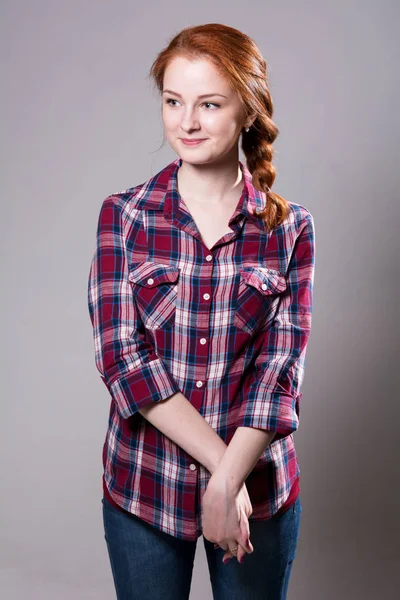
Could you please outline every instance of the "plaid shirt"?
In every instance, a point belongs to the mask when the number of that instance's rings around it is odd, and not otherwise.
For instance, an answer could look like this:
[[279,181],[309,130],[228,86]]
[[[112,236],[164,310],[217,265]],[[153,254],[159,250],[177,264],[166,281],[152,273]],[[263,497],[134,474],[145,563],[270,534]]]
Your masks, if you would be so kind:
[[239,425],[275,431],[275,436],[245,481],[254,510],[249,520],[267,520],[282,509],[301,473],[292,436],[299,426],[300,401],[307,343],[310,336],[314,271],[314,220],[303,205],[291,203],[289,217],[272,232],[267,232],[263,220],[251,214],[253,208],[262,209],[266,195],[253,187],[250,170],[239,160],[244,179],[242,195],[229,222],[230,230],[209,250],[204,243],[194,221],[177,188],[177,172],[183,161],[179,157],[144,183],[107,197],[101,206],[97,229],[97,242],[89,273],[88,304],[93,331],[96,366],[111,396],[108,428],[103,448],[103,482],[116,505],[169,534],[182,539],[195,540],[202,534],[202,514],[201,501],[211,475],[206,468],[143,417],[137,410],[150,403],[163,400],[180,391],[227,444]]

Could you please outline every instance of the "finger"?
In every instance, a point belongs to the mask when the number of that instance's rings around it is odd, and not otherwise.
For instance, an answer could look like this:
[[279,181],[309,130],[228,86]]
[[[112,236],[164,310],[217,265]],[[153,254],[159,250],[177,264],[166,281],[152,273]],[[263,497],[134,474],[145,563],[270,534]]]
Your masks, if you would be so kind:
[[241,563],[244,559],[246,552],[245,548],[243,548],[243,539],[247,539],[243,534],[243,530],[246,530],[246,516],[244,512],[242,506],[240,509],[240,513],[241,517],[239,521],[240,530],[240,534],[237,541],[238,547],[236,557],[239,563]]
[[243,560],[243,557],[245,553],[240,544],[238,540],[236,538],[235,540],[231,539],[223,557],[223,561],[226,563],[228,561],[232,558],[236,558],[239,562]]
[[231,559],[233,556],[229,549],[226,549],[225,551],[222,559],[224,562]]
[[[237,562],[242,562],[244,557],[246,553],[252,551],[246,544],[246,542],[249,537],[249,527],[248,520],[243,508],[240,506],[239,516],[238,523],[239,521],[240,532],[239,539],[235,540],[235,543],[232,543],[232,539],[228,541],[228,546],[226,549],[222,560],[226,564],[233,556],[239,561]],[[229,549],[236,547],[237,545],[237,549],[232,553]]]
[[246,517],[246,524],[243,531],[243,538],[244,548],[247,553],[251,553],[255,550],[251,542],[250,537],[250,529],[249,522],[247,516]]
[[[234,545],[238,547],[234,555],[238,561],[238,562],[242,562],[245,553],[242,547],[239,539],[236,543],[237,544]],[[246,516],[243,510],[242,506],[240,506],[239,515],[239,525],[241,532],[243,527],[243,523],[245,524],[246,519],[245,518]]]
[[250,529],[249,520],[246,514],[242,508],[243,514],[243,518],[240,525],[240,529],[242,534],[242,540],[240,540],[245,552],[249,552],[250,546],[251,545],[250,538]]
[[243,549],[239,543],[239,546],[237,552],[236,557],[239,563],[242,563],[244,559],[246,553]]
[[241,551],[241,556],[243,553],[243,557],[247,553],[251,553],[254,549],[251,543],[250,538],[250,531],[249,522],[247,516],[243,511],[243,517],[240,524],[241,532],[241,536],[238,542],[240,544],[239,548]]
[[225,564],[231,559],[236,556],[236,549],[233,554],[230,550],[230,548],[234,548],[239,545],[238,544],[236,540],[230,539],[227,544],[226,548],[223,548],[225,551],[222,559]]
[[246,485],[244,483],[244,488],[246,499],[246,511],[245,511],[247,516],[251,515],[253,512],[253,508],[251,502]]
[[225,544],[220,544],[217,546],[223,550],[224,550],[224,554],[222,558],[223,562],[224,561],[229,558],[229,559],[233,557],[232,556],[229,550],[229,547]]
[[223,563],[226,564],[233,558],[236,558],[236,555],[232,555],[229,551],[227,553],[226,551],[222,559]]

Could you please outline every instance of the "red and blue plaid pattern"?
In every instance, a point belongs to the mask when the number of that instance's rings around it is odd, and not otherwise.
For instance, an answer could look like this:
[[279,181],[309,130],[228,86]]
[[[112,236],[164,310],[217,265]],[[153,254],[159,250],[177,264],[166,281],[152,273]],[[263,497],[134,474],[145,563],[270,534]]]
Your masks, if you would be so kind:
[[229,222],[230,230],[211,249],[207,248],[177,187],[177,172],[183,161],[179,157],[144,183],[107,197],[102,204],[98,221],[96,247],[90,268],[88,287],[88,304],[93,331],[96,366],[111,396],[108,428],[103,449],[104,482],[109,494],[117,505],[165,532],[182,539],[195,540],[202,532],[201,500],[210,476],[208,470],[144,418],[137,410],[151,402],[159,402],[180,390],[227,444],[239,425],[275,431],[275,436],[245,481],[254,510],[249,519],[261,520],[270,518],[284,506],[300,472],[292,434],[298,428],[307,343],[310,336],[315,255],[313,217],[303,205],[291,203],[289,217],[272,232],[267,232],[263,220],[251,213],[264,207],[265,195],[254,187],[249,169],[239,161],[244,180],[242,195]]

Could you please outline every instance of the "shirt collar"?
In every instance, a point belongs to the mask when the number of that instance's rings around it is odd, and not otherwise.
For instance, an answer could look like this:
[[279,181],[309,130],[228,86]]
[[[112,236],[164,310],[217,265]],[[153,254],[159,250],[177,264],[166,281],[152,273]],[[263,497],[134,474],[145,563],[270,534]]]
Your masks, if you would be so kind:
[[[177,182],[177,176],[178,170],[183,162],[181,158],[177,158],[164,168],[149,181],[145,189],[139,202],[141,209],[148,210],[163,210],[165,217],[169,220],[177,215],[179,211],[180,199]],[[235,210],[228,224],[241,220],[243,216],[258,226],[262,231],[266,231],[266,227],[264,219],[253,215],[252,211],[260,212],[265,207],[265,193],[260,191],[255,188],[252,182],[252,175],[246,166],[239,159],[239,164],[243,174],[244,183],[242,193]]]

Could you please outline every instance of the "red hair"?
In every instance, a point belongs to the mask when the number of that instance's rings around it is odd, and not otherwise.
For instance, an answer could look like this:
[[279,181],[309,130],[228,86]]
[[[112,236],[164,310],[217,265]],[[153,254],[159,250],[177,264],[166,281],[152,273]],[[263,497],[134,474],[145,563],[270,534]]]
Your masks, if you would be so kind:
[[254,41],[244,33],[234,28],[218,23],[211,23],[190,27],[186,27],[173,37],[165,49],[160,52],[151,67],[150,74],[158,89],[162,93],[165,70],[170,62],[179,55],[191,60],[204,58],[211,61],[221,74],[237,92],[247,117],[255,118],[248,132],[243,129],[241,146],[246,159],[246,165],[252,175],[252,181],[255,188],[266,193],[266,206],[262,212],[258,212],[256,216],[264,219],[270,231],[284,221],[290,211],[288,202],[270,189],[275,180],[276,170],[272,164],[273,152],[272,145],[280,131],[272,120],[273,106],[271,94],[268,87],[267,64]]

